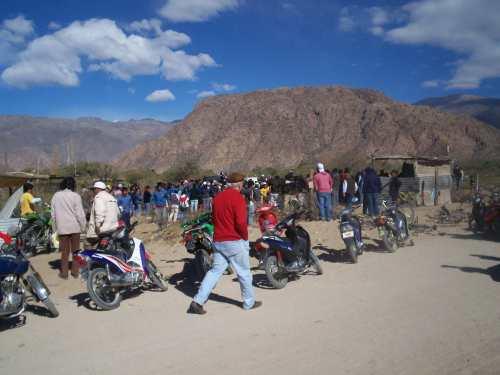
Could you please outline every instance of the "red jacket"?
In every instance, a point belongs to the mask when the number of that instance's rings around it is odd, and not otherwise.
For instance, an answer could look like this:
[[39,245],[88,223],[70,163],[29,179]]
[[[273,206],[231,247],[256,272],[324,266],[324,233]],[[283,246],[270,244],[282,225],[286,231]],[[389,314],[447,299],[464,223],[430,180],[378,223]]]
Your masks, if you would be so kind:
[[247,212],[247,208],[245,200],[238,190],[231,188],[229,188],[220,193],[214,198],[213,203],[212,217],[214,225],[214,241],[218,242],[242,240],[248,241]]
[[2,232],[0,232],[0,238],[5,244],[10,245],[12,243],[12,239],[9,235]]
[[333,180],[330,174],[326,172],[320,172],[315,174],[313,178],[314,186],[316,192],[325,192],[330,193],[332,192],[333,184]]

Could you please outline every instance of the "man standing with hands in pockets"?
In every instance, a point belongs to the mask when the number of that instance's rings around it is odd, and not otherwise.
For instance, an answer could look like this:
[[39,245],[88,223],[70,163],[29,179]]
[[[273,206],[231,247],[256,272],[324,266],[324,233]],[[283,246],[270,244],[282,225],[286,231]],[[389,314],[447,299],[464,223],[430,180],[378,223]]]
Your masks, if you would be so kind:
[[237,173],[233,173],[228,177],[229,187],[224,191],[218,194],[213,200],[212,217],[215,229],[214,238],[215,251],[213,257],[213,265],[204,278],[197,294],[189,306],[188,313],[199,314],[206,314],[203,306],[208,299],[210,294],[218,281],[230,263],[237,275],[240,285],[243,302],[243,309],[248,310],[258,308],[263,303],[255,300],[250,267],[246,202],[240,191],[243,185],[244,175]]

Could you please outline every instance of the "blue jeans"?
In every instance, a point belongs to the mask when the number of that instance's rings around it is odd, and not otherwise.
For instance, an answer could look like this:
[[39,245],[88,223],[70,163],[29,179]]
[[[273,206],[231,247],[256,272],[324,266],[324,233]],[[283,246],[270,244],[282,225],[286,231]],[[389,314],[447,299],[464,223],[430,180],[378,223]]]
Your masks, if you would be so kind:
[[131,227],[130,226],[131,213],[127,211],[123,211],[121,217],[122,219],[125,223],[127,227]]
[[367,203],[368,209],[368,214],[373,217],[374,216],[378,216],[380,212],[379,210],[378,197],[379,194],[375,193],[365,193],[365,198]]
[[247,220],[247,224],[249,225],[253,225],[255,212],[255,203],[253,202],[249,202],[247,206],[247,216],[248,214]]
[[193,213],[198,211],[198,199],[193,199],[191,200],[190,201],[190,211],[193,212]]
[[218,281],[230,264],[237,275],[240,286],[243,302],[243,308],[248,309],[252,308],[255,302],[255,298],[252,283],[252,274],[250,270],[249,247],[248,242],[243,240],[232,241],[218,242],[214,243],[216,250],[213,255],[213,263],[212,267],[206,274],[202,282],[198,292],[194,298],[195,303],[202,305],[208,300],[210,294]]
[[332,220],[332,193],[328,192],[318,192],[317,195],[320,214],[320,219]]

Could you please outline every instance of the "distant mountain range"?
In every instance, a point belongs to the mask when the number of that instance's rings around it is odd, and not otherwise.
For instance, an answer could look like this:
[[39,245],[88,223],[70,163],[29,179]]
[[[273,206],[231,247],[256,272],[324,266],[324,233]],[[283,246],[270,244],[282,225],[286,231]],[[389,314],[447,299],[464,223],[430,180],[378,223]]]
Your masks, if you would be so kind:
[[468,116],[451,114],[428,107],[411,105],[394,101],[381,93],[371,90],[340,87],[293,87],[240,94],[214,96],[201,101],[189,115],[165,136],[138,146],[118,159],[115,163],[124,168],[149,167],[161,172],[190,161],[197,162],[201,168],[217,171],[221,169],[249,171],[255,168],[271,167],[280,168],[294,168],[304,163],[313,167],[315,162],[323,161],[339,167],[356,164],[365,166],[371,154],[416,154],[426,156],[449,156],[460,160],[481,159],[500,159],[500,131]]
[[461,114],[467,114],[477,119],[500,129],[500,99],[469,95],[459,94],[450,96],[440,97],[428,98],[415,103],[417,105],[426,105],[447,112]]
[[74,119],[68,119],[22,116],[0,116],[0,167],[5,168],[5,161],[7,161],[9,170],[19,170],[24,168],[51,167],[55,164],[70,164],[75,161],[90,161],[109,162],[114,159],[120,154],[143,142],[161,137],[175,124],[148,119],[111,122],[96,118],[90,117]]

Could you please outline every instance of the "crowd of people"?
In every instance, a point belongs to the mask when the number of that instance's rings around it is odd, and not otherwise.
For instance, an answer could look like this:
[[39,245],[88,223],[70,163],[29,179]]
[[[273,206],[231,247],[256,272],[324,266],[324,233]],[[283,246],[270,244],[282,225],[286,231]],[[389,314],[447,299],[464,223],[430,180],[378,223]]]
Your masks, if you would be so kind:
[[[120,183],[112,186],[98,180],[92,185],[93,197],[90,208],[86,215],[80,194],[76,193],[76,183],[74,178],[68,177],[62,180],[59,191],[54,195],[51,201],[53,228],[58,235],[61,254],[61,266],[59,276],[65,280],[69,276],[78,277],[76,262],[69,270],[69,256],[80,250],[80,233],[86,233],[87,240],[91,241],[103,233],[110,233],[118,228],[120,219],[130,226],[131,217],[144,215],[152,216],[160,228],[184,219],[188,212],[195,214],[199,211],[212,212],[215,229],[214,239],[217,250],[213,269],[208,273],[190,307],[191,312],[204,313],[203,304],[220,276],[230,263],[238,274],[241,285],[245,310],[260,306],[260,302],[256,302],[253,295],[248,257],[248,225],[252,225],[256,209],[263,204],[279,204],[280,196],[291,194],[310,193],[319,212],[319,220],[330,221],[334,219],[335,207],[340,204],[350,208],[355,201],[361,202],[365,213],[372,216],[379,216],[379,196],[383,188],[380,177],[385,175],[382,170],[378,175],[371,166],[353,175],[348,168],[328,170],[322,163],[318,163],[314,172],[307,177],[296,176],[292,171],[283,178],[276,176],[245,177],[241,174],[232,174],[227,178],[222,172],[218,177],[199,180],[185,180],[175,183],[158,182],[154,188],[148,185],[142,187],[137,184],[129,186]],[[34,209],[33,185],[27,183],[20,203],[23,214],[29,214]],[[401,184],[398,171],[392,171],[389,183],[389,194],[393,200],[397,200]]]

